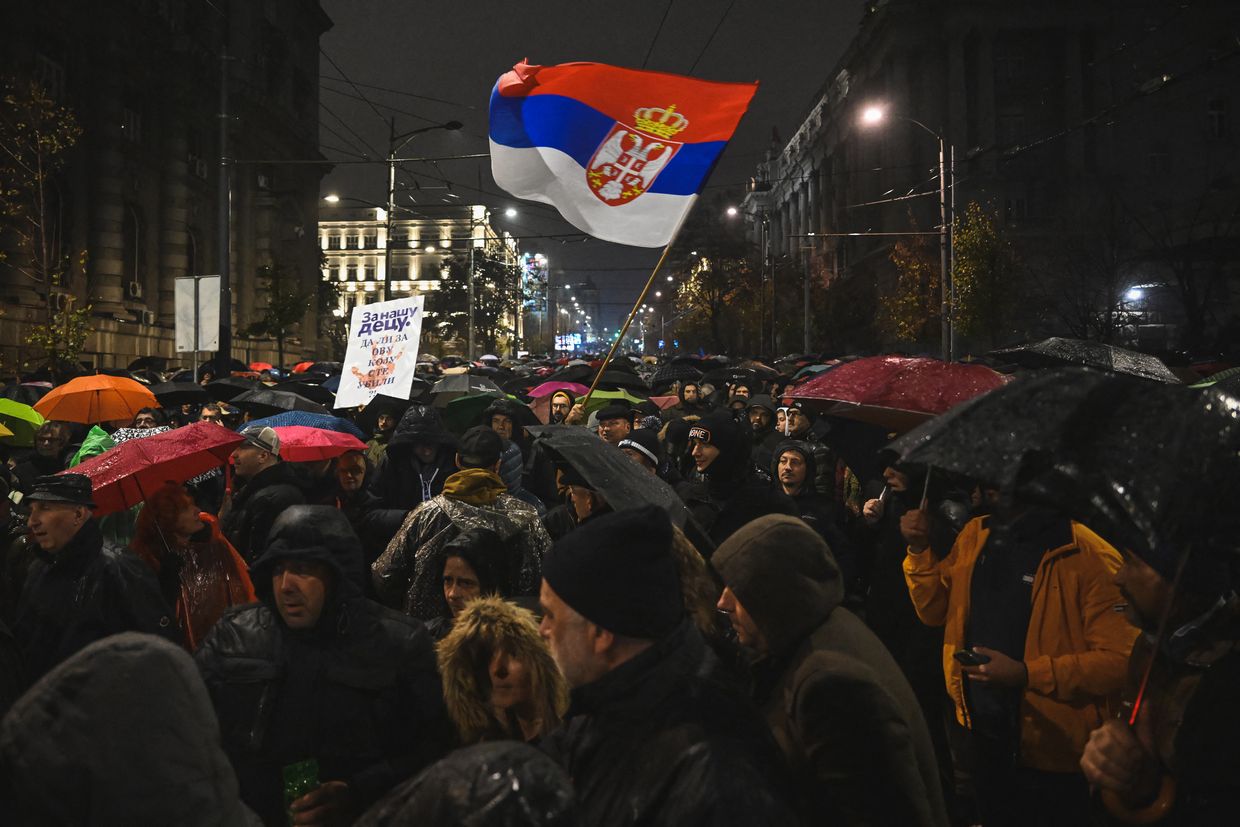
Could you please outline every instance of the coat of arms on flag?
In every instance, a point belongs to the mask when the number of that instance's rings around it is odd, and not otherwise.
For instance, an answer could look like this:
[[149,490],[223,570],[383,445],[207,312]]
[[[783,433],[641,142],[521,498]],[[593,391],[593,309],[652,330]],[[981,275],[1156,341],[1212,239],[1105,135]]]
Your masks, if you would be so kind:
[[493,174],[497,183],[512,195],[551,204],[572,224],[599,239],[638,246],[657,247],[667,245],[694,202],[757,89],[756,83],[722,83],[585,62],[542,67],[521,62],[497,81],[490,104],[490,142]]
[[676,112],[675,104],[664,109],[648,107],[636,110],[633,114],[635,126],[617,123],[592,158],[586,175],[590,188],[599,199],[608,204],[623,204],[635,199],[648,189],[660,172],[674,156],[682,144],[668,139],[688,127],[688,119]]

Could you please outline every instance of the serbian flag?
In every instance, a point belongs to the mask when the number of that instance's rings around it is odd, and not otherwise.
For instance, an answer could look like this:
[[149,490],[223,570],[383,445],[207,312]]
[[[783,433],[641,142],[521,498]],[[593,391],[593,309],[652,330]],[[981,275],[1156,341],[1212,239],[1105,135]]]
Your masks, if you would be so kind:
[[668,245],[704,185],[756,91],[757,83],[717,83],[669,74],[585,62],[539,67],[522,62],[498,79],[491,96],[489,133],[493,175],[499,186],[516,197],[552,204],[574,226],[599,239],[636,246],[657,247]]

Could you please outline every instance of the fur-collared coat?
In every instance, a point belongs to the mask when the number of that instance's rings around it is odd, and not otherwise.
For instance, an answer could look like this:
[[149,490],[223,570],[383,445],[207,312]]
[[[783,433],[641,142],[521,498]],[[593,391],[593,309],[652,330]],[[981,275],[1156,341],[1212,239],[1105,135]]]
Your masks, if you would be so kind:
[[464,745],[500,738],[523,738],[514,718],[502,719],[490,703],[489,665],[495,650],[504,650],[522,663],[530,674],[532,691],[541,720],[541,732],[545,733],[558,725],[568,705],[567,685],[539,634],[537,622],[530,611],[495,595],[471,600],[454,621],[452,630],[438,645],[438,659],[447,709]]

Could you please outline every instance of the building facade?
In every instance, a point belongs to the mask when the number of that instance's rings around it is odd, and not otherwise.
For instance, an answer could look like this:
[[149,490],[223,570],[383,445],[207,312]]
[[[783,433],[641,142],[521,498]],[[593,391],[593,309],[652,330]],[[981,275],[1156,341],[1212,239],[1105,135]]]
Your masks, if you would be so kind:
[[[48,307],[90,307],[93,329],[80,359],[95,367],[122,367],[138,356],[160,356],[187,365],[191,355],[174,353],[174,279],[220,273],[220,78],[227,77],[231,198],[230,261],[233,330],[241,330],[263,313],[258,272],[267,265],[292,271],[304,289],[314,289],[319,271],[315,230],[319,181],[330,166],[318,163],[318,39],[332,24],[315,0],[204,3],[197,0],[154,0],[106,5],[85,0],[51,0],[43,3],[11,3],[0,38],[0,73],[21,83],[36,79],[52,99],[72,109],[82,130],[79,142],[66,153],[63,173],[50,183],[61,195],[49,220],[63,227],[61,251],[75,263],[61,283],[50,285],[24,276],[19,266],[23,250],[9,248],[9,262],[0,264],[0,350],[6,369],[18,369],[39,356],[26,346],[30,326],[46,321]],[[273,344],[234,336],[235,357],[271,359]],[[300,350],[315,352],[315,318],[309,311],[300,329]]]
[[[1186,7],[1154,1],[1020,4],[950,0],[870,0],[861,6],[861,29],[813,99],[791,140],[774,142],[751,182],[743,207],[750,235],[770,276],[825,286],[834,306],[813,308],[823,326],[811,330],[816,347],[846,350],[890,347],[871,325],[877,298],[894,288],[895,274],[889,257],[900,232],[934,233],[940,228],[939,141],[941,137],[950,170],[948,212],[976,201],[1021,251],[1026,293],[1048,300],[1018,308],[993,339],[1060,333],[1089,336],[1122,317],[1112,334],[1148,347],[1201,346],[1229,317],[1240,227],[1233,207],[1239,194],[1235,91],[1240,74],[1236,44],[1222,35],[1234,21],[1234,3],[1212,0]],[[887,117],[867,127],[861,115],[870,106],[881,106]],[[955,355],[970,352],[969,342],[962,341]],[[1006,342],[977,340],[983,348]],[[775,290],[801,292],[786,283]]]

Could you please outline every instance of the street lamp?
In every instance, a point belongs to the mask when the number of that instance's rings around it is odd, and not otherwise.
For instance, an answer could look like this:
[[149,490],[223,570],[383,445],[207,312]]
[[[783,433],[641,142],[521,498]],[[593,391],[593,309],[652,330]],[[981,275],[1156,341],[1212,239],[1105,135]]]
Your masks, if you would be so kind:
[[[941,301],[941,348],[943,361],[953,360],[951,305],[950,298],[954,293],[949,267],[948,238],[950,227],[948,220],[948,198],[949,186],[954,189],[954,169],[950,170],[951,180],[949,185],[947,159],[947,145],[943,135],[915,119],[900,115],[892,115],[897,119],[913,124],[934,137],[938,141],[939,151],[938,161],[940,221],[939,235],[940,239]],[[860,120],[863,126],[871,127],[882,123],[887,117],[886,108],[872,104],[863,110]]]
[[442,129],[448,131],[455,131],[462,128],[461,122],[453,121],[420,128],[398,135],[395,131],[395,120],[393,117],[389,123],[390,130],[388,163],[389,169],[389,177],[387,193],[387,208],[385,218],[385,241],[383,301],[391,299],[392,286],[392,234],[393,214],[395,210],[395,183],[397,155],[414,137],[425,132]]

